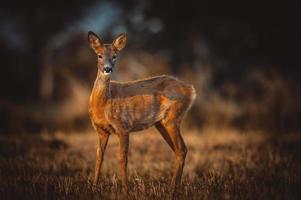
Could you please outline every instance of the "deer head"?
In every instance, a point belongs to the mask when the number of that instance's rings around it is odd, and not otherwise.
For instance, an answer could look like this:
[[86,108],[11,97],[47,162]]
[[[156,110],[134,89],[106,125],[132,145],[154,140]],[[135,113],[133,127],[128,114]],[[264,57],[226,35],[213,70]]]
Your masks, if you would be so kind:
[[113,71],[117,58],[118,53],[124,48],[126,43],[127,39],[126,33],[122,33],[119,35],[117,37],[111,44],[104,44],[100,38],[94,33],[90,30],[88,33],[88,39],[90,47],[92,48],[98,57],[98,62],[97,66],[102,78],[107,79],[108,79]]

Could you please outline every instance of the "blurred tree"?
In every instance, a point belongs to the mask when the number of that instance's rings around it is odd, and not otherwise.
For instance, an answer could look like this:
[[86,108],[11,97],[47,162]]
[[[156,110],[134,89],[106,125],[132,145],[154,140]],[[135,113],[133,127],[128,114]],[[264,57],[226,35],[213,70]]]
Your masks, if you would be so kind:
[[[10,0],[2,3],[1,9],[2,24],[8,24],[8,26],[15,26],[8,30],[1,30],[7,32],[4,36],[11,37],[11,43],[16,42],[17,38],[13,36],[18,36],[21,41],[25,46],[23,51],[12,45],[4,41],[8,40],[2,36],[0,43],[3,47],[1,49],[5,56],[3,62],[7,67],[2,69],[2,83],[6,83],[12,80],[8,77],[13,77],[17,83],[3,88],[6,93],[5,96],[16,100],[22,97],[23,101],[25,96],[29,99],[38,99],[44,96],[47,98],[48,93],[44,91],[45,87],[40,83],[44,81],[44,74],[47,73],[51,75],[51,69],[43,69],[51,67],[49,56],[50,51],[47,49],[52,38],[56,34],[72,22],[80,17],[84,8],[94,2],[96,0],[75,0],[71,2],[66,2],[58,0],[44,1],[24,1]],[[13,61],[13,59],[18,59],[18,62]],[[1,84],[2,88],[5,84]],[[22,70],[15,70],[19,68]]]

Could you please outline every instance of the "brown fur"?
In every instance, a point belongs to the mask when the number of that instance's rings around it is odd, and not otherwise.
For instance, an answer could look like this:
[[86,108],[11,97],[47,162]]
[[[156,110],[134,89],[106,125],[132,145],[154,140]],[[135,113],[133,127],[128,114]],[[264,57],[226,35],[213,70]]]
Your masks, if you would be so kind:
[[[163,75],[134,81],[122,82],[110,81],[110,77],[103,72],[105,63],[110,63],[114,55],[124,47],[126,39],[126,35],[122,34],[110,45],[103,45],[100,39],[94,34],[89,33],[89,39],[90,45],[101,58],[98,63],[98,73],[94,85],[90,99],[90,107],[89,111],[92,123],[99,136],[99,144],[97,151],[94,183],[97,184],[100,169],[108,139],[110,134],[117,134],[120,139],[120,165],[123,190],[128,192],[127,179],[127,156],[130,132],[142,130],[154,125],[175,153],[176,159],[176,166],[172,182],[172,193],[174,194],[180,182],[187,151],[186,147],[181,135],[180,126],[185,114],[190,107],[196,95],[194,87],[174,77]],[[118,40],[118,47],[115,46]]]

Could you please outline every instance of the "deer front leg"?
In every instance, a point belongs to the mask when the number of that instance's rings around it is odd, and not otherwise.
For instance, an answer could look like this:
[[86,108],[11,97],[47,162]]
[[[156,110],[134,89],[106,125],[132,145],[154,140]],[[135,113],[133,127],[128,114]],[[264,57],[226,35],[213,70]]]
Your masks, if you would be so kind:
[[99,141],[96,152],[96,161],[95,165],[94,178],[93,185],[96,186],[98,182],[99,175],[101,168],[103,160],[103,158],[107,144],[109,136],[107,133],[102,130],[96,130],[98,131]]
[[119,135],[120,145],[120,172],[122,184],[122,189],[125,194],[129,193],[128,192],[128,188],[127,171],[128,153],[129,139],[129,135],[127,134],[121,134]]

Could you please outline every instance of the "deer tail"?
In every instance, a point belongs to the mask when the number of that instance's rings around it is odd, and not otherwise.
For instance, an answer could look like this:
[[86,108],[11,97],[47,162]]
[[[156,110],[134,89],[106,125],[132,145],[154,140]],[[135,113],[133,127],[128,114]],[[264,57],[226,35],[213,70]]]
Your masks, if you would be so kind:
[[188,103],[187,112],[191,107],[192,105],[195,100],[196,96],[197,96],[196,91],[193,85],[189,85],[187,88],[187,93],[188,99],[189,105]]

